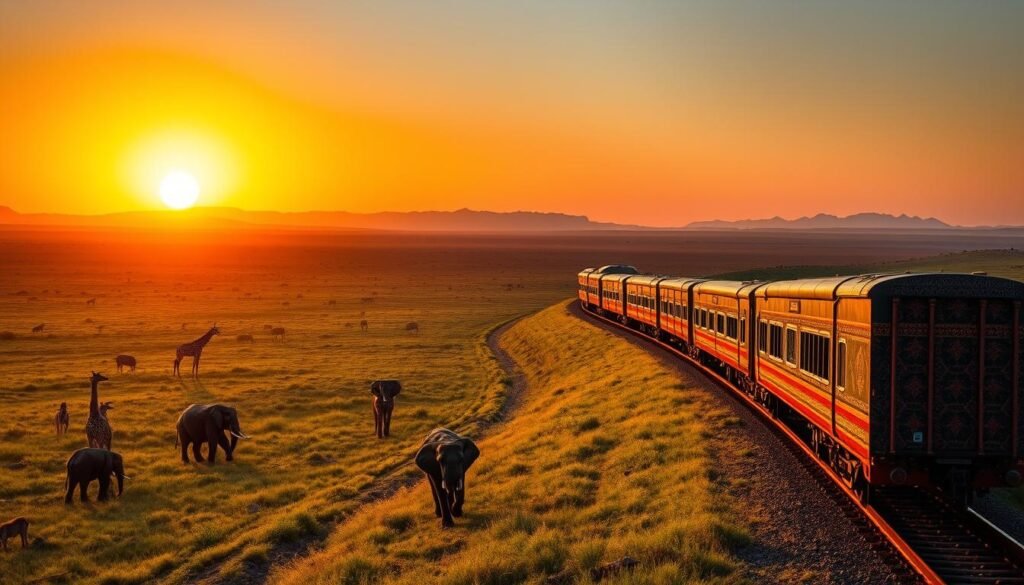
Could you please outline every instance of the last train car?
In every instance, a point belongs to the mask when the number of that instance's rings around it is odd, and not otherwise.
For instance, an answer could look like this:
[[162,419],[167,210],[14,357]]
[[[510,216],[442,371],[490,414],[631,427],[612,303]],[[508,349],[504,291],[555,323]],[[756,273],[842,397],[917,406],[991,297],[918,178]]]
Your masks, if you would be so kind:
[[757,382],[809,421],[814,447],[857,487],[906,484],[935,486],[967,500],[975,490],[1020,484],[1024,469],[1024,422],[1020,417],[1024,393],[1020,373],[1024,356],[1021,351],[1023,282],[980,275],[938,273],[878,275],[775,282],[757,289]]

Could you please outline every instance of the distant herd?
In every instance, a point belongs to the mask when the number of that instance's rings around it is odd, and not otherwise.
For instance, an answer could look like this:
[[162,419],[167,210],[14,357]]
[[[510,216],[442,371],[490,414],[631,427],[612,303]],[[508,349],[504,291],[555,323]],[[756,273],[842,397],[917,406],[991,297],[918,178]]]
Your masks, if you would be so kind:
[[[125,475],[123,456],[112,450],[113,431],[106,413],[114,408],[112,402],[99,402],[98,385],[109,378],[93,371],[90,378],[91,395],[89,415],[85,428],[88,447],[75,450],[67,460],[64,504],[72,504],[74,491],[79,489],[81,502],[88,502],[87,492],[90,482],[99,481],[98,501],[108,501],[112,477],[117,481],[117,497],[123,494],[124,480],[132,478]],[[431,488],[435,515],[440,518],[442,527],[454,526],[454,517],[460,517],[465,499],[465,473],[481,453],[472,440],[441,427],[429,433],[415,455],[414,462],[423,472]],[[224,451],[226,461],[232,461],[238,440],[251,438],[241,430],[236,408],[221,404],[191,404],[180,414],[176,426],[176,447],[180,447],[182,463],[189,463],[189,447],[196,462],[215,463],[218,447]],[[380,440],[389,437],[395,398],[403,388],[399,380],[375,380],[370,385],[374,417],[374,433]],[[171,375],[180,376],[180,363],[186,357],[192,357],[191,375],[197,378],[203,349],[220,331],[215,323],[202,337],[177,347]],[[20,536],[22,548],[27,548],[29,521],[22,516],[0,525],[0,543],[6,552],[8,537]],[[54,428],[58,436],[66,435],[70,425],[70,413],[66,402],[62,402],[54,416]],[[138,362],[133,356],[121,354],[115,358],[117,372],[135,371]],[[273,339],[284,341],[285,328],[267,325]],[[419,324],[410,321],[404,328],[408,332],[419,333]],[[252,342],[252,335],[239,335],[236,340]],[[207,456],[203,458],[200,449],[203,444],[207,444]],[[368,322],[361,320],[361,331],[368,331]],[[45,325],[39,324],[32,332],[41,332]]]

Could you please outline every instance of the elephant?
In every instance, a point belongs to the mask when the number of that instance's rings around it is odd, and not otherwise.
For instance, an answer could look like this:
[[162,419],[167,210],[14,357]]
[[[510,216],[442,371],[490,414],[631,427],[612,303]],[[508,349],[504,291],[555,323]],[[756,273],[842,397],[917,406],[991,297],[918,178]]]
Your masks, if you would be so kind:
[[99,501],[107,501],[109,496],[110,476],[116,477],[118,485],[118,498],[123,494],[123,483],[125,479],[131,479],[124,475],[123,457],[118,453],[98,448],[82,448],[72,454],[67,463],[67,470],[65,503],[70,505],[76,486],[80,486],[80,495],[82,503],[88,501],[87,493],[88,485],[94,480],[99,480]]
[[[187,451],[191,443],[194,458],[198,462],[204,462],[200,449],[202,443],[208,443],[208,458],[210,465],[214,464],[218,445],[225,450],[227,462],[233,461],[233,455],[238,439],[251,438],[240,430],[238,415],[235,408],[219,404],[206,405],[192,404],[183,411],[177,422],[177,435],[176,446],[180,445],[182,462],[189,463]],[[225,431],[232,436],[230,444],[225,436]]]
[[378,438],[384,438],[390,436],[390,426],[394,404],[394,397],[398,395],[402,388],[400,382],[396,380],[379,380],[373,382],[370,386],[370,392],[374,395],[373,406],[375,425],[375,433]]
[[438,428],[428,434],[415,458],[416,465],[424,472],[430,485],[435,505],[435,515],[441,518],[442,529],[454,526],[453,517],[461,517],[465,500],[465,474],[479,456],[480,451],[471,439],[463,437],[448,429]]

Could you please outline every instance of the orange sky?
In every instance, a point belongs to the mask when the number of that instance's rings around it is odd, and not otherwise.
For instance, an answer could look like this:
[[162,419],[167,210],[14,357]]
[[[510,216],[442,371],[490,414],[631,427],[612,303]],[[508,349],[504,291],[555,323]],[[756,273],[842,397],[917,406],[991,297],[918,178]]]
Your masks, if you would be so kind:
[[1024,3],[942,1],[863,6],[824,2],[530,2],[216,3],[209,3],[49,2],[0,3],[0,203],[19,210],[92,213],[161,207],[157,184],[169,170],[184,169],[196,176],[202,188],[200,204],[283,210],[336,209],[354,211],[440,209],[541,210],[585,214],[596,220],[677,226],[694,220],[876,211],[933,216],[962,225],[1024,223]]

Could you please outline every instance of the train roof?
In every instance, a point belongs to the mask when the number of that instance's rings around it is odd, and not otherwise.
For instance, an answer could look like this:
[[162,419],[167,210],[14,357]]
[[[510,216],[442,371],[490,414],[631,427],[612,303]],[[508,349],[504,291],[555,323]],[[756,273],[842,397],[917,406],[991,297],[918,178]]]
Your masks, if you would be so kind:
[[698,283],[693,290],[697,293],[720,295],[734,297],[750,295],[751,292],[764,284],[757,281],[739,281],[717,280],[710,280]]
[[685,290],[692,285],[703,282],[705,279],[689,277],[670,277],[658,283],[661,288],[668,288],[681,290]]
[[1024,299],[1024,283],[1009,279],[976,274],[940,273],[888,273],[781,281],[765,284],[758,289],[757,296],[764,298],[781,297],[790,298],[832,300],[839,298],[882,298],[904,296],[929,297],[965,297],[1010,298]]
[[891,297],[931,297],[946,298],[951,297],[1024,299],[1024,282],[981,274],[949,273],[900,273],[865,275],[847,279],[837,290],[837,296],[844,297],[878,298]]
[[632,275],[626,285],[633,284],[652,286],[666,279],[666,276],[645,274],[643,275]]
[[628,265],[605,265],[593,271],[599,274],[638,274],[639,272],[635,267]]
[[601,279],[604,283],[604,281],[615,281],[620,282],[628,278],[634,278],[637,276],[630,274],[626,274],[616,273],[614,274],[610,274],[602,275]]
[[827,300],[835,300],[837,290],[843,282],[860,277],[842,276],[834,277],[778,281],[765,284],[757,291],[757,296],[763,298],[771,298],[776,297]]

